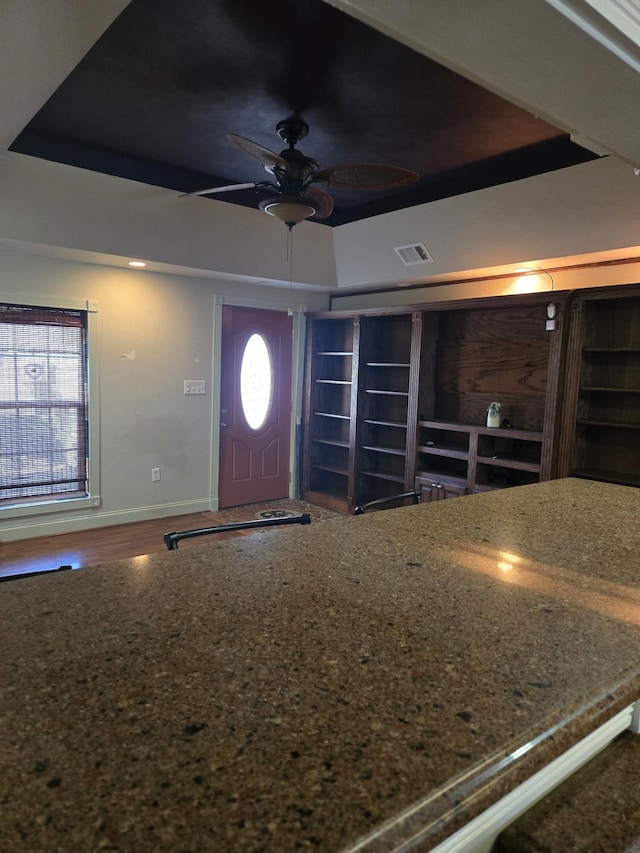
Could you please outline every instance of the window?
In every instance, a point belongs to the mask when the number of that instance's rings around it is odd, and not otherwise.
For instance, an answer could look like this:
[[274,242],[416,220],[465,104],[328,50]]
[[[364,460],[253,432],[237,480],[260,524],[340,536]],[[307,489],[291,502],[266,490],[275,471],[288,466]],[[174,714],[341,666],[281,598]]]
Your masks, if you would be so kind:
[[13,304],[0,304],[0,507],[66,501],[89,498],[89,474],[88,349],[89,311],[75,307],[47,307]]
[[240,373],[240,391],[242,408],[249,427],[254,431],[263,427],[268,417],[273,399],[274,383],[274,376],[271,355],[265,338],[261,334],[253,333],[247,341],[242,358]]

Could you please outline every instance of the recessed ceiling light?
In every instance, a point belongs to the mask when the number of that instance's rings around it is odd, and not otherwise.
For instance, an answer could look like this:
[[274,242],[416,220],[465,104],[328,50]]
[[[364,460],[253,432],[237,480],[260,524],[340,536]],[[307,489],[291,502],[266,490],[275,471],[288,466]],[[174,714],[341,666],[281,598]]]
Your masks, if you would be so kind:
[[144,268],[146,265],[146,263],[141,261],[129,261],[129,266],[136,268]]

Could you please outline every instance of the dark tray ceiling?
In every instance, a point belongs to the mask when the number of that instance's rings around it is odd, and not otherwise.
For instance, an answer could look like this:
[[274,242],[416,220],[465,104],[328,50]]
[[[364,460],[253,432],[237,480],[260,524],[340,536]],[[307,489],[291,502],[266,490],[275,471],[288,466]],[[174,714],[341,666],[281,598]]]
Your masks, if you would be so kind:
[[[310,132],[298,147],[325,167],[358,162],[394,164],[419,172],[419,183],[396,191],[367,192],[330,189],[336,207],[327,224],[336,225],[564,167],[595,157],[570,141],[567,134],[319,0],[133,0],[17,138],[11,150],[184,192],[232,183],[264,180],[268,177],[258,162],[234,148],[227,140],[228,131],[248,137],[277,152],[285,146],[274,130],[278,121],[297,111],[310,124]],[[262,196],[254,189],[217,196],[217,200],[255,207]]]

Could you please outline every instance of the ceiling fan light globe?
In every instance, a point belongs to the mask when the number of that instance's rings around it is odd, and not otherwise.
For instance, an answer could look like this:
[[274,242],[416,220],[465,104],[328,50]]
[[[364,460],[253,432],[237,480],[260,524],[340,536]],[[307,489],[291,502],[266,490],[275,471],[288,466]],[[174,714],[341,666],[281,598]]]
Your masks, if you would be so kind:
[[260,209],[264,212],[278,219],[282,222],[290,229],[295,225],[312,216],[316,213],[316,208],[310,204],[308,200],[294,196],[281,196],[279,197],[273,197],[260,202]]

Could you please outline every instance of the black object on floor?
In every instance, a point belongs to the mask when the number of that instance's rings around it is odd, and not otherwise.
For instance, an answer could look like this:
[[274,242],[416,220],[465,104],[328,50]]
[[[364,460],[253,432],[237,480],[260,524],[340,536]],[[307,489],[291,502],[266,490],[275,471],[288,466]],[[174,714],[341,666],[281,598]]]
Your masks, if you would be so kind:
[[163,538],[168,550],[177,550],[179,541],[200,536],[232,531],[247,530],[289,524],[310,524],[311,516],[308,512],[298,515],[282,517],[257,519],[179,532],[166,533]]

